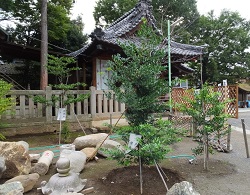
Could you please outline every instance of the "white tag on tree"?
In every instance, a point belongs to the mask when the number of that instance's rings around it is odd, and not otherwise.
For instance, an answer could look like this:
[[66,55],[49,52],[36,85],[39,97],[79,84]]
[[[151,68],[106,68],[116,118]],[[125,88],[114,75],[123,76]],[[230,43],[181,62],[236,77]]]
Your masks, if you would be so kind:
[[223,86],[227,86],[227,79],[225,80],[223,80]]
[[138,135],[131,133],[129,139],[128,147],[131,149],[135,149],[138,144],[138,139],[141,139],[141,135]]
[[60,108],[59,107],[58,112],[57,120],[64,121],[66,120],[66,109],[64,108]]

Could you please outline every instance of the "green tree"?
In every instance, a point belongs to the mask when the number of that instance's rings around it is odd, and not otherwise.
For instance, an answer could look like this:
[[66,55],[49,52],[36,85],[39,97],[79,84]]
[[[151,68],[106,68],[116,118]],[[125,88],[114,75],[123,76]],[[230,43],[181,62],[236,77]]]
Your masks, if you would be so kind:
[[[211,134],[216,133],[218,139],[224,134],[222,132],[224,128],[226,120],[229,116],[225,111],[226,105],[230,100],[223,101],[221,97],[223,95],[218,92],[214,92],[214,88],[206,84],[197,92],[191,90],[192,95],[183,98],[183,103],[177,106],[183,113],[187,114],[193,118],[196,127],[196,134],[200,139],[199,145],[193,150],[194,154],[198,155],[204,153],[204,169],[207,170],[208,168],[209,152],[213,153],[212,152],[212,147],[210,144]],[[194,98],[190,98],[193,94]]]
[[111,77],[108,81],[108,85],[115,93],[118,100],[126,105],[127,109],[125,114],[128,120],[131,125],[138,125],[147,123],[154,112],[155,113],[159,112],[164,108],[160,103],[159,105],[158,99],[162,94],[166,94],[168,88],[167,83],[163,78],[160,78],[161,74],[167,67],[161,65],[162,60],[165,56],[165,51],[156,45],[160,45],[161,37],[156,35],[151,28],[147,27],[144,25],[138,33],[140,44],[139,48],[136,43],[132,43],[128,42],[124,43],[120,43],[120,46],[123,50],[124,56],[118,54],[114,56],[112,61],[109,61],[108,68],[111,72]]
[[[69,14],[73,4],[73,0],[52,0],[48,2],[48,44],[49,50],[61,53],[69,53],[83,47],[87,40],[87,36],[83,34],[83,30],[84,26],[82,19],[80,16],[73,20],[70,20]],[[40,24],[41,18],[41,1],[31,0],[10,0],[8,1],[0,0],[0,4],[2,5],[0,12],[0,22],[2,18],[2,20],[15,21],[15,27],[10,27],[6,30],[11,34],[10,41],[20,44],[31,46],[36,48],[40,48],[41,40],[41,28]],[[36,83],[37,79],[31,79],[34,77],[39,78],[40,74],[39,67],[36,62],[25,60],[25,66],[18,71],[22,72],[16,77],[14,79],[23,86],[26,87],[30,83],[31,89],[35,89],[39,88],[39,84]],[[4,59],[13,60],[13,56],[2,56]]]
[[123,50],[124,54],[116,54],[108,64],[108,69],[111,73],[111,77],[107,83],[110,89],[111,89],[115,92],[117,100],[126,104],[126,109],[125,116],[128,121],[130,126],[116,129],[115,132],[121,135],[128,144],[130,134],[134,134],[142,136],[138,141],[138,147],[132,150],[129,147],[125,152],[118,150],[112,151],[112,157],[118,160],[118,162],[127,165],[133,162],[138,162],[139,158],[143,164],[152,164],[161,160],[164,159],[169,149],[167,145],[177,140],[177,136],[168,121],[156,120],[155,118],[155,114],[162,111],[165,107],[165,105],[159,103],[158,99],[162,94],[166,94],[168,87],[167,83],[161,76],[162,71],[166,69],[161,63],[165,55],[165,51],[159,46],[162,38],[155,34],[153,30],[145,24],[143,24],[137,34],[137,38],[134,39],[135,42],[130,42],[120,43],[120,46]]
[[[85,44],[87,40],[87,36],[82,34],[83,27],[82,20],[80,16],[75,20],[70,20],[70,10],[73,5],[73,0],[53,0],[48,2],[48,33],[49,49],[55,51],[59,51],[62,53],[68,53],[73,50],[81,48],[83,44]],[[8,1],[0,0],[0,3],[3,5],[0,13],[0,17],[4,20],[15,21],[16,27],[7,29],[11,34],[12,41],[18,43],[35,47],[40,47],[41,31],[40,33],[41,7],[41,1],[29,0],[12,0]],[[74,40],[78,40],[77,42]]]
[[[54,89],[60,90],[62,92],[57,96],[53,95],[51,99],[46,101],[46,97],[42,96],[36,96],[33,101],[43,103],[47,106],[52,105],[58,108],[62,108],[66,109],[67,113],[70,110],[67,110],[67,106],[73,103],[79,102],[89,97],[89,94],[81,94],[75,95],[69,92],[72,90],[77,89],[78,86],[85,86],[85,83],[78,83],[80,82],[69,84],[68,81],[73,72],[77,70],[80,70],[82,68],[71,66],[75,63],[75,59],[71,57],[55,57],[51,55],[49,55],[48,66],[47,64],[48,73],[55,76],[57,79],[57,84],[51,85]],[[64,136],[65,134],[64,140],[66,142],[70,135],[68,128],[68,124],[66,121],[63,126]]]
[[[1,79],[0,80],[0,116],[7,110],[9,109],[12,104],[11,100],[13,100],[9,97],[6,97],[6,96],[9,92],[12,86],[13,85],[9,84]],[[6,139],[5,138],[0,132],[0,140]]]
[[[249,77],[249,64],[250,54],[247,50],[250,46],[250,38],[249,34],[250,30],[250,22],[243,18],[236,12],[232,12],[224,10],[221,13],[219,17],[214,16],[214,12],[210,12],[208,16],[201,16],[195,29],[193,29],[191,42],[196,44],[201,45],[207,44],[208,46],[205,54],[203,55],[202,68],[203,81],[211,83],[221,83],[223,79],[227,79],[229,84],[233,84],[241,78],[245,78]],[[191,67],[195,69],[199,74],[197,74],[198,78],[193,76],[194,80],[199,81],[201,68],[199,64],[195,63],[191,63]]]
[[139,0],[128,0],[124,1],[114,0],[98,0],[94,9],[94,13],[93,13],[96,24],[96,25],[101,26],[103,25],[103,22],[108,25],[110,24],[120,17],[126,12],[133,8],[138,1]]

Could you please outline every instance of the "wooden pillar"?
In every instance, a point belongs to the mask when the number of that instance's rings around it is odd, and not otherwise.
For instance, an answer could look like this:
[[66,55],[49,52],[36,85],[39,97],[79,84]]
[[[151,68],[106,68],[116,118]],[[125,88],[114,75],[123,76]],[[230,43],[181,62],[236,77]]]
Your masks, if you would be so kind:
[[[47,105],[46,108],[46,122],[50,122],[51,124],[52,120],[52,107],[51,105]],[[49,86],[47,86],[46,89],[46,101],[50,101],[52,97],[52,88]]]
[[48,84],[48,74],[47,70],[48,56],[48,40],[47,23],[47,0],[42,0],[41,17],[41,61],[40,84],[40,88],[41,90],[45,90],[45,89]]

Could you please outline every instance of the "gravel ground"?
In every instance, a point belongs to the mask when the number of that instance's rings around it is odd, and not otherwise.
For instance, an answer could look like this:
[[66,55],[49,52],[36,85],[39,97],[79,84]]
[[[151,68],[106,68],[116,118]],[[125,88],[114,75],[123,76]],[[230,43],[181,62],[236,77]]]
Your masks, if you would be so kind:
[[238,130],[242,130],[242,124],[241,119],[244,119],[245,126],[246,128],[249,132],[250,134],[250,109],[248,108],[239,108],[239,110],[238,119],[236,119],[232,118],[228,119],[228,123],[232,125],[233,127],[237,127],[234,129]]
[[[174,160],[176,169],[184,173],[187,173],[185,178],[192,183],[197,191],[202,195],[250,195],[250,158],[246,158],[246,152],[243,134],[233,129],[231,135],[231,142],[233,149],[230,153],[215,152],[215,155],[210,155],[209,165],[209,171],[207,172],[202,171],[202,161],[203,156],[197,156],[197,164],[191,165],[187,163],[183,165],[178,162]],[[190,139],[186,139],[181,142],[177,144],[173,154],[177,155],[180,154],[191,154],[190,148],[194,148],[197,144]],[[248,139],[248,142],[250,142],[250,135],[247,135]]]

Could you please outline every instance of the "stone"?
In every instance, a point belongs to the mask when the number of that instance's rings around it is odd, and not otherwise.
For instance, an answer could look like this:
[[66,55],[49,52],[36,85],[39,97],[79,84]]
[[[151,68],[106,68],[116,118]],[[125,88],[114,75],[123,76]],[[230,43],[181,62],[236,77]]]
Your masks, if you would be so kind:
[[104,133],[99,133],[95,134],[92,134],[79,137],[75,139],[73,143],[75,146],[76,150],[80,150],[87,147],[96,147],[96,146],[99,142],[104,141],[108,137],[108,134]]
[[12,178],[19,175],[26,175],[30,173],[31,168],[31,164],[30,157],[23,145],[19,144],[16,142],[0,142],[0,156],[4,157],[5,159],[6,171],[3,173],[2,178]]
[[94,187],[90,187],[88,188],[84,189],[80,192],[84,194],[92,193],[94,191]]
[[36,173],[32,173],[34,174],[24,175],[17,176],[11,179],[6,181],[5,183],[9,183],[18,181],[21,182],[22,185],[24,189],[24,192],[27,192],[33,189],[34,186],[37,182],[40,176],[38,176],[40,175]]
[[92,129],[91,127],[91,130],[93,134],[98,133],[98,129],[93,127]]
[[17,144],[19,144],[23,146],[28,153],[29,150],[29,144],[27,142],[23,141],[18,141]]
[[200,193],[196,192],[193,188],[192,184],[186,181],[182,181],[182,182],[174,184],[168,191],[166,195],[200,195]]
[[63,150],[65,149],[75,151],[75,145],[71,144],[63,144],[65,145],[61,145],[60,148],[60,154],[62,151]]
[[58,195],[79,192],[83,189],[87,182],[87,179],[81,179],[78,174],[71,171],[70,170],[70,161],[69,159],[64,157],[60,157],[56,164],[57,170],[58,171],[59,169],[60,173],[55,174],[50,178],[48,182],[44,181],[41,182],[41,189],[43,194]]
[[87,158],[86,154],[82,153],[84,152],[78,151],[74,151],[65,149],[61,151],[60,157],[65,157],[69,159],[70,161],[70,170],[75,173],[79,173],[84,169],[86,162]]
[[3,173],[6,169],[5,162],[5,158],[0,156],[0,178],[1,178]]
[[24,189],[21,183],[21,182],[16,181],[16,182],[7,183],[0,185],[0,194],[3,195],[23,195],[24,191]]
[[70,167],[70,160],[68,158],[64,157],[60,157],[56,163],[56,165],[59,178],[60,177],[68,176],[69,175]]
[[53,160],[54,154],[52,151],[48,150],[47,150],[45,151],[44,151],[42,155],[39,159],[37,163],[32,167],[31,172],[32,173],[38,173],[40,175],[45,175],[48,171],[51,164]]
[[[123,150],[123,148],[119,142],[112,140],[105,140],[103,143],[101,142],[98,143],[96,147],[96,148],[100,148],[98,150],[98,154],[104,157],[108,157],[108,155],[102,150],[106,150],[118,148],[118,149]],[[100,146],[101,144],[101,148]]]
[[82,151],[85,155],[86,153],[87,159],[91,160],[96,156],[95,152],[96,154],[96,148],[92,147],[87,147],[81,150],[81,153]]
[[29,154],[31,162],[34,163],[38,162],[38,161],[41,156],[40,154]]

